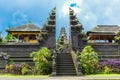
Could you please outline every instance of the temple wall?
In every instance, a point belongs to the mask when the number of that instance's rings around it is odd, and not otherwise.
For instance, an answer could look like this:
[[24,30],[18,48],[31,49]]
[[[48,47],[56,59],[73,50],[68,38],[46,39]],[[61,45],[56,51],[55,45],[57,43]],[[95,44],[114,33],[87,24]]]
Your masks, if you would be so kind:
[[[38,44],[0,44],[0,52],[4,52],[9,54],[7,55],[10,55],[10,59],[11,59],[16,63],[20,63],[25,62],[29,64],[29,65],[33,65],[33,62],[31,58],[30,57],[30,53],[34,51],[38,51],[39,50],[41,46]],[[1,66],[0,64],[0,68],[4,68],[4,65]]]
[[104,43],[92,43],[94,44],[89,44],[94,48],[94,52],[95,51],[100,55],[106,55],[113,54],[115,54],[113,55],[118,54],[118,44]]
[[110,43],[92,43],[88,45],[91,45],[93,47],[94,51],[98,53],[99,59],[101,61],[107,60],[110,59],[119,59],[120,58],[119,49],[119,45],[118,44]]

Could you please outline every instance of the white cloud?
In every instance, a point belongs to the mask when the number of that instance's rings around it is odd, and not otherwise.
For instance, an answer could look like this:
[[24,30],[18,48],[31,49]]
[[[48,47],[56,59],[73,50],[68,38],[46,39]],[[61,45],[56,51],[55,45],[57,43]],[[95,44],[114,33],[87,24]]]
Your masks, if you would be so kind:
[[69,15],[69,6],[65,4],[64,6],[63,4],[62,11],[63,14],[60,15],[63,15],[63,17],[67,15],[68,13]]
[[87,14],[85,17],[86,20],[89,20],[89,16]]
[[78,14],[82,11],[81,7],[83,2],[82,0],[72,0],[69,4],[69,5],[75,3],[76,3],[76,6],[72,7],[71,7],[74,11],[74,12]]
[[[74,12],[78,14],[83,10],[79,7],[82,5],[82,0],[70,0],[66,1],[62,1],[65,3],[59,6],[62,6],[61,11],[61,12],[59,10],[59,17],[64,17],[68,15],[69,13],[69,8],[72,3],[76,3],[78,5],[74,7],[70,7],[74,10]],[[62,14],[60,13],[62,12]],[[58,4],[59,4],[59,3],[58,2]]]
[[26,22],[28,21],[27,15],[23,12],[21,11],[17,11],[13,13],[12,20],[11,24],[14,25],[21,24],[21,25]]
[[79,14],[82,10],[82,9],[75,7],[71,8],[73,9],[75,13]]

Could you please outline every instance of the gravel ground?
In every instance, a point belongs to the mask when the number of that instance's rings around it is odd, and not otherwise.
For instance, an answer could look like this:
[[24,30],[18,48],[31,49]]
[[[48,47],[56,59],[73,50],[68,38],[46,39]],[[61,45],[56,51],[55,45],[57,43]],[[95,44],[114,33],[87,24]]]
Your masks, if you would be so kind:
[[27,78],[22,78],[16,77],[18,78],[12,77],[0,77],[0,80],[109,80],[107,79],[112,80],[120,80],[120,76],[87,76],[83,77],[85,76],[79,77],[74,76],[74,77],[69,76],[65,76],[63,77],[53,77],[41,78],[35,77],[29,78],[25,77]]

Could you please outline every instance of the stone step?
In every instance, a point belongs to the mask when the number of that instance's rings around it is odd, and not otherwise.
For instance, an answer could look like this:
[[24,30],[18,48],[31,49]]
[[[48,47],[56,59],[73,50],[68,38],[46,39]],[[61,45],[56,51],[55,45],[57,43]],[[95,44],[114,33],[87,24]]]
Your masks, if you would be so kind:
[[61,58],[57,58],[57,60],[61,60],[66,61],[67,60],[68,61],[72,61],[72,59],[68,58],[63,59]]
[[[25,62],[26,63],[31,66],[34,66],[34,62]],[[24,62],[16,62],[14,63],[19,64],[24,63]]]
[[71,55],[56,55],[59,57],[71,57]]
[[34,61],[30,58],[9,58],[12,59],[14,61],[32,61],[30,62]]
[[74,70],[57,70],[57,73],[76,73],[76,71]]
[[72,67],[61,66],[63,67],[60,66],[59,68],[57,65],[56,69],[59,70],[75,70],[75,67],[71,66]]
[[57,68],[57,71],[64,71],[62,72],[67,71],[74,71],[76,70],[72,68],[70,69],[71,68],[67,69]]
[[103,52],[95,51],[99,54],[97,55],[118,55],[118,54],[117,50],[116,52],[112,52],[111,50],[111,52],[107,51],[108,52],[101,51]]
[[71,57],[71,55],[56,55],[60,58],[67,58]]
[[103,59],[99,59],[100,62],[110,60],[120,60],[120,59],[112,59],[108,58],[110,59],[106,58],[101,58]]
[[99,60],[102,60],[107,59],[105,60],[115,59],[119,60],[120,58],[99,58]]
[[57,73],[58,77],[60,75],[64,76],[69,75],[76,75],[76,73]]
[[73,62],[71,61],[66,61],[62,62],[57,62],[57,64],[73,64]]
[[71,61],[67,62],[69,61],[65,62],[56,62],[59,64],[73,64],[73,62]]
[[72,55],[69,53],[59,53],[56,55]]
[[63,54],[58,54],[57,57],[57,63],[56,67],[57,75],[76,75],[76,71],[74,66],[72,58],[70,53],[61,53]]
[[10,57],[29,57],[31,52],[27,51],[29,52],[25,51],[20,51],[22,52],[8,52],[8,55],[10,55]]
[[59,63],[64,62],[62,63],[67,62],[65,63],[69,62],[67,63],[72,62],[74,61],[70,60],[57,60],[57,63],[61,62]]
[[63,58],[65,59],[61,58],[57,58],[57,60],[60,60],[67,61],[65,60],[70,61],[74,61],[72,59],[68,58]]
[[120,55],[98,55],[99,58],[102,58],[100,57],[105,58],[109,58],[107,57],[112,58],[120,58]]
[[74,64],[57,64],[57,66],[74,66]]
[[57,58],[57,60],[72,60],[72,56],[71,58]]
[[57,66],[57,68],[65,68],[63,69],[69,68],[67,69],[72,68],[76,68],[73,66]]

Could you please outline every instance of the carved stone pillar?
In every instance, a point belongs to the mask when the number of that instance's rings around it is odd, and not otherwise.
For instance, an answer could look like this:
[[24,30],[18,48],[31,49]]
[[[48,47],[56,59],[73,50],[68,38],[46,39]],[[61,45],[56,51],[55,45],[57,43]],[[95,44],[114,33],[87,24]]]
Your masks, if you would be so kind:
[[51,76],[56,76],[56,58],[57,54],[56,51],[53,51],[52,60],[52,72]]
[[6,54],[8,53],[0,52],[0,68],[5,68],[5,65],[8,64],[10,56],[11,55]]
[[81,71],[81,67],[80,60],[80,56],[79,51],[76,52],[77,56],[76,64],[77,66],[77,76],[82,76],[83,74]]

